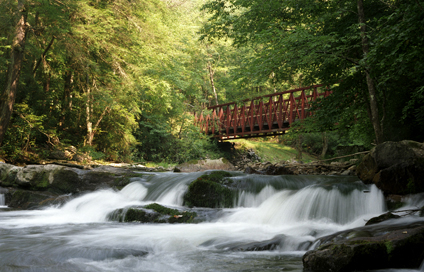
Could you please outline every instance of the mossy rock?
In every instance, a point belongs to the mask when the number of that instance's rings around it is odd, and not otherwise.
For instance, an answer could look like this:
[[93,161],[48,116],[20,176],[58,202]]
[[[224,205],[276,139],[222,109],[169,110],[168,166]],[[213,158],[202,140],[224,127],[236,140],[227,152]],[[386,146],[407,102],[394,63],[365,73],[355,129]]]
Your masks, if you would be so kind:
[[186,211],[182,211],[165,207],[156,203],[154,203],[141,207],[132,207],[123,209],[119,209],[114,211],[107,216],[109,221],[126,222],[153,223],[192,223],[197,215],[195,212]]
[[345,235],[347,239],[333,241],[334,234],[327,237],[319,238],[320,242],[325,242],[319,248],[307,252],[303,257],[304,271],[357,271],[392,268],[418,268],[424,257],[424,226],[419,223],[413,223],[409,225],[387,225],[384,229],[367,226],[364,232],[365,228],[359,228],[355,230],[347,230],[342,232],[355,235]]
[[130,208],[126,209],[119,209],[114,211],[107,216],[109,221],[128,222],[129,222],[151,223],[157,220],[159,216],[159,214],[155,213],[149,213],[142,209],[136,208]]
[[194,212],[186,211],[182,211],[165,207],[156,203],[153,203],[143,207],[146,209],[150,209],[153,210],[163,216],[166,222],[171,223],[192,223],[195,218],[196,218],[197,214]]
[[392,219],[396,219],[401,217],[398,215],[392,214],[391,212],[387,212],[377,217],[374,217],[367,221],[365,225],[370,225],[375,224]]
[[206,207],[210,208],[225,207],[233,207],[233,201],[235,193],[236,192],[226,187],[227,182],[225,178],[233,176],[229,173],[224,171],[214,171],[209,174],[203,175],[198,178],[190,184],[187,192],[184,196],[184,205],[191,207],[195,206],[198,207]]

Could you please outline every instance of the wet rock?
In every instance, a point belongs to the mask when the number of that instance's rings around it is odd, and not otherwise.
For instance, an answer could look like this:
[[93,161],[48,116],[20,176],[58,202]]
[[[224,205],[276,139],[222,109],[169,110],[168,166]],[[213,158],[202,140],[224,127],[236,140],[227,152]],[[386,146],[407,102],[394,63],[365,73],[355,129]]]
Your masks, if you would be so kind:
[[119,209],[112,212],[107,216],[110,221],[127,222],[152,223],[192,223],[197,215],[195,212],[189,211],[184,211],[173,209],[160,205],[156,203],[153,203],[148,205],[140,207],[130,207],[123,209]]
[[389,195],[385,197],[386,201],[387,208],[391,211],[396,210],[406,205],[405,204],[404,197],[406,196],[398,195]]
[[369,219],[365,225],[369,225],[376,224],[387,220],[399,218],[401,217],[399,215],[395,215],[390,212],[385,213],[377,217],[371,218],[370,221]]
[[226,186],[225,178],[233,176],[229,173],[224,171],[214,171],[208,174],[203,175],[198,178],[189,185],[188,190],[184,196],[184,205],[191,207],[206,207],[210,208],[225,207],[232,207],[233,203],[234,191]]
[[246,242],[237,242],[225,243],[219,244],[215,246],[217,249],[221,249],[233,251],[263,251],[274,250],[281,246],[282,245],[286,239],[286,235],[281,234],[276,236],[271,239],[262,241]]
[[292,175],[294,174],[293,170],[288,167],[284,166],[274,165],[270,165],[265,169],[264,174],[269,175]]
[[[304,271],[358,271],[375,269],[396,268],[418,268],[424,257],[424,223],[420,222],[407,225],[387,226],[373,227],[378,225],[374,225],[347,231],[320,238],[317,244],[321,244],[317,249],[309,251],[303,256]],[[357,235],[348,235],[355,230]]]
[[356,175],[355,169],[357,167],[349,162],[335,162],[328,164],[317,162],[312,162],[306,164],[294,161],[289,161],[277,164],[265,163],[250,163],[244,171],[245,173],[252,174],[277,175]]
[[6,205],[11,208],[20,209],[36,209],[42,206],[47,206],[51,204],[54,204],[56,199],[60,197],[58,194],[49,192],[36,192],[25,190],[21,190],[11,189],[5,194]]
[[143,209],[139,208],[129,208],[125,209],[119,209],[114,211],[107,216],[108,220],[112,221],[125,222],[133,222],[148,223],[152,223],[156,221],[158,221],[159,215],[158,213],[152,212],[147,212]]
[[357,175],[364,183],[369,184],[373,183],[386,194],[407,194],[424,192],[424,144],[412,141],[405,140],[400,142],[386,142],[373,148],[370,153],[365,156],[357,168]]
[[144,175],[137,172],[126,169],[105,166],[101,166],[92,170],[84,170],[77,168],[51,164],[49,165],[30,165],[23,167],[19,167],[7,164],[0,163],[0,186],[12,189],[11,194],[16,191],[18,192],[6,198],[6,205],[12,208],[34,208],[38,205],[48,205],[52,204],[50,200],[60,195],[73,194],[77,194],[86,191],[92,191],[101,188],[115,188],[120,189],[131,182],[132,178],[138,178]]
[[251,167],[249,166],[248,166],[244,171],[244,173],[249,174],[262,174]]

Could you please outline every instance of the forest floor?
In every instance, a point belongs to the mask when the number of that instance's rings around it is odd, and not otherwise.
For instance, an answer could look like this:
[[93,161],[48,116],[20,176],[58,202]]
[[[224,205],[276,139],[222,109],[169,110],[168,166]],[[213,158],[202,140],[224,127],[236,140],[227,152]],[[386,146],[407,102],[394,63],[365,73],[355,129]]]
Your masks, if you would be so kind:
[[[279,143],[275,141],[251,140],[241,139],[230,141],[235,144],[235,150],[245,150],[252,149],[256,155],[260,157],[262,162],[266,162],[277,163],[284,161],[295,160],[297,154],[297,150],[289,146],[284,145]],[[301,161],[306,163],[317,160],[319,159],[307,153],[303,152]]]

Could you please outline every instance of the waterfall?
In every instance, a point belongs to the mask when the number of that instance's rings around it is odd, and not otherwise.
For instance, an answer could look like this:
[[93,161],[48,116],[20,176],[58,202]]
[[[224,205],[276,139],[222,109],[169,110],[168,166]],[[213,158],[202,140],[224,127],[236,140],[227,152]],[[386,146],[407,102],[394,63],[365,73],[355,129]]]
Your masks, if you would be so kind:
[[[193,173],[154,173],[131,179],[131,183],[121,190],[103,189],[76,196],[60,206],[53,206],[40,210],[0,210],[0,265],[2,271],[16,271],[23,267],[36,271],[148,271],[177,271],[182,272],[218,270],[228,272],[262,270],[266,266],[268,271],[303,271],[302,256],[318,238],[355,227],[363,226],[367,220],[386,211],[383,193],[374,185],[365,185],[355,177],[317,176],[274,176],[248,175],[236,171],[227,183],[234,191],[233,207],[220,209],[183,207],[183,197],[190,183],[206,172]],[[195,224],[122,223],[108,220],[108,215],[116,210],[144,206],[153,202],[172,208],[197,212],[199,221]],[[407,201],[407,205],[414,206],[423,204],[421,196]],[[243,250],[257,246],[266,248],[261,252]],[[0,205],[4,204],[4,195],[0,194]],[[424,262],[419,271],[424,272]],[[267,245],[274,246],[266,250]]]
[[4,194],[0,194],[0,207],[5,206],[5,195]]

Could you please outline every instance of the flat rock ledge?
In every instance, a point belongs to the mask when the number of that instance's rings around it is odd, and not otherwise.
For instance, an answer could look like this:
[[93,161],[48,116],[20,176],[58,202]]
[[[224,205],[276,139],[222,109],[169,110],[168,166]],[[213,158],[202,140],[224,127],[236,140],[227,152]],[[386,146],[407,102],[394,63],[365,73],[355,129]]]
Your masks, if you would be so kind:
[[329,164],[324,163],[316,161],[309,163],[302,163],[294,161],[290,161],[276,164],[273,164],[269,162],[263,163],[250,163],[243,172],[250,174],[273,175],[342,175],[346,176],[351,175],[356,175],[356,164],[358,161],[357,159],[353,159],[346,162],[333,162]]
[[321,245],[317,249],[309,251],[303,256],[304,271],[311,271],[318,272],[322,271],[329,272],[360,271],[374,269],[401,268],[418,269],[424,258],[424,221],[408,224],[388,225],[373,225],[341,232],[328,236],[320,238],[316,243]]
[[0,186],[5,197],[5,203],[9,208],[20,209],[36,209],[48,205],[60,205],[72,197],[82,193],[104,188],[111,188],[120,189],[135,180],[143,177],[146,173],[141,172],[142,170],[137,168],[129,169],[107,166],[99,166],[91,170],[54,164],[42,165],[28,165],[24,167],[15,166],[10,164],[0,163]]

